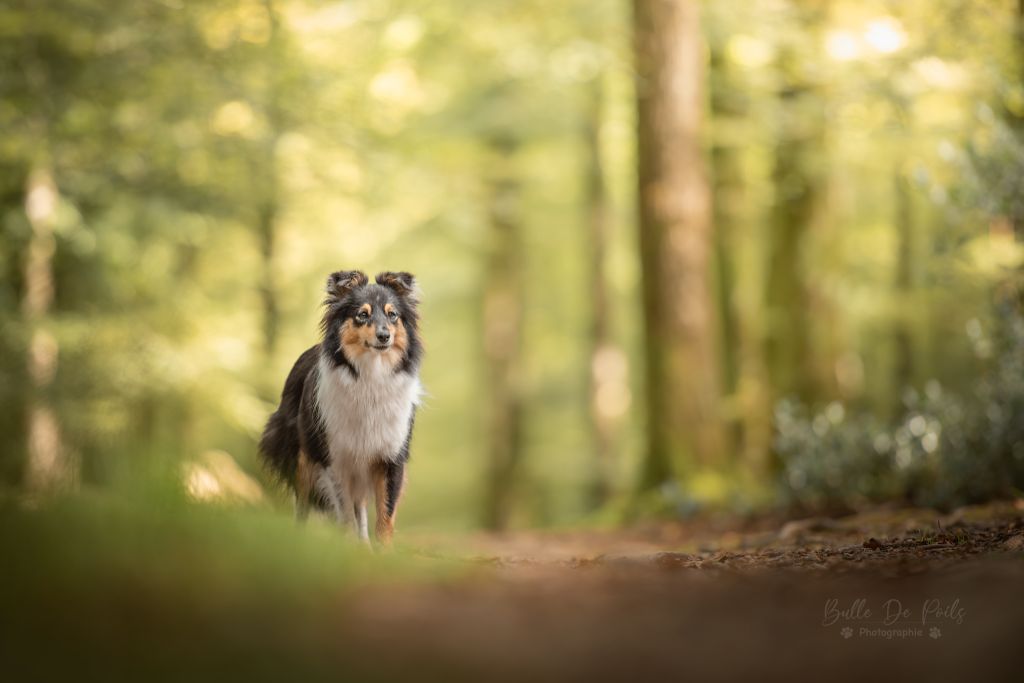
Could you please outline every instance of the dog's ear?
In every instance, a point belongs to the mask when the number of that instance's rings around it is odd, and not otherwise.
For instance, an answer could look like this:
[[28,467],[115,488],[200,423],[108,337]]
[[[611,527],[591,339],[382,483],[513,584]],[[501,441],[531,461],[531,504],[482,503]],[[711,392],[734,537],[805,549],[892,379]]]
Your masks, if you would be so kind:
[[395,291],[399,296],[404,298],[414,304],[418,303],[420,291],[413,275],[407,272],[383,272],[376,275],[375,281],[380,285],[388,287]]
[[350,292],[356,288],[366,284],[368,280],[367,276],[361,271],[338,271],[333,273],[328,277],[326,285],[327,299],[327,303],[338,301]]

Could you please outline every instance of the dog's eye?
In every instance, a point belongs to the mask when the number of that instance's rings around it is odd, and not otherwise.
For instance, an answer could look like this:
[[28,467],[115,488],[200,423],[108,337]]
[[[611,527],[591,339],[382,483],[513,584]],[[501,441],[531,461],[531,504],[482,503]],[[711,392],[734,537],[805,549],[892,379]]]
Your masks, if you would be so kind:
[[365,311],[360,311],[357,315],[357,320],[360,321],[365,321],[369,318],[369,314]]
[[396,322],[399,316],[398,316],[397,312],[393,311],[391,311],[388,315],[389,320],[393,323]]

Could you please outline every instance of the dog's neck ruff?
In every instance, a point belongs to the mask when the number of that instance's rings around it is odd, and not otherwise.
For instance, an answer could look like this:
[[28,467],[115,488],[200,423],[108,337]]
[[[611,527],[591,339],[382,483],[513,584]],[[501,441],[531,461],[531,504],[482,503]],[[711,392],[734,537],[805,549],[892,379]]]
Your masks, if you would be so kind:
[[397,371],[380,353],[371,352],[349,361],[357,373],[342,365],[337,365],[327,356],[321,355],[318,368],[317,410],[324,427],[331,459],[336,462],[340,460],[373,461],[393,461],[399,458],[404,443],[408,435],[413,410],[420,400],[421,386],[417,374]]

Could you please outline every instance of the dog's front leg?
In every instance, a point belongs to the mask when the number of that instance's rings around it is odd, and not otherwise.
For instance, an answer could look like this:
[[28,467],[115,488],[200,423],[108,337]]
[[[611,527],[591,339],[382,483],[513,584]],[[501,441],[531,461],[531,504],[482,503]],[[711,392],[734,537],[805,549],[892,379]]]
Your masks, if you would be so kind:
[[352,472],[351,483],[353,509],[355,520],[355,530],[360,540],[369,544],[367,510],[366,506],[368,495],[368,478],[364,467],[360,467]]
[[356,517],[358,535],[361,541],[369,544],[368,523],[368,516],[365,495],[356,505],[355,515]]

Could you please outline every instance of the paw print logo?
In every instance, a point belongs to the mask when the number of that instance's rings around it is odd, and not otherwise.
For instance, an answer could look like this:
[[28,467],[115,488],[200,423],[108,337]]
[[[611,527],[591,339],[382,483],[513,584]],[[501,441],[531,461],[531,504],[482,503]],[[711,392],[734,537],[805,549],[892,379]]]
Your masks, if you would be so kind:
[[941,630],[937,627],[932,627],[929,632],[929,636],[933,639],[937,639],[941,637]]
[[848,626],[847,627],[843,627],[840,631],[841,636],[845,639],[851,638],[853,634],[853,629]]

